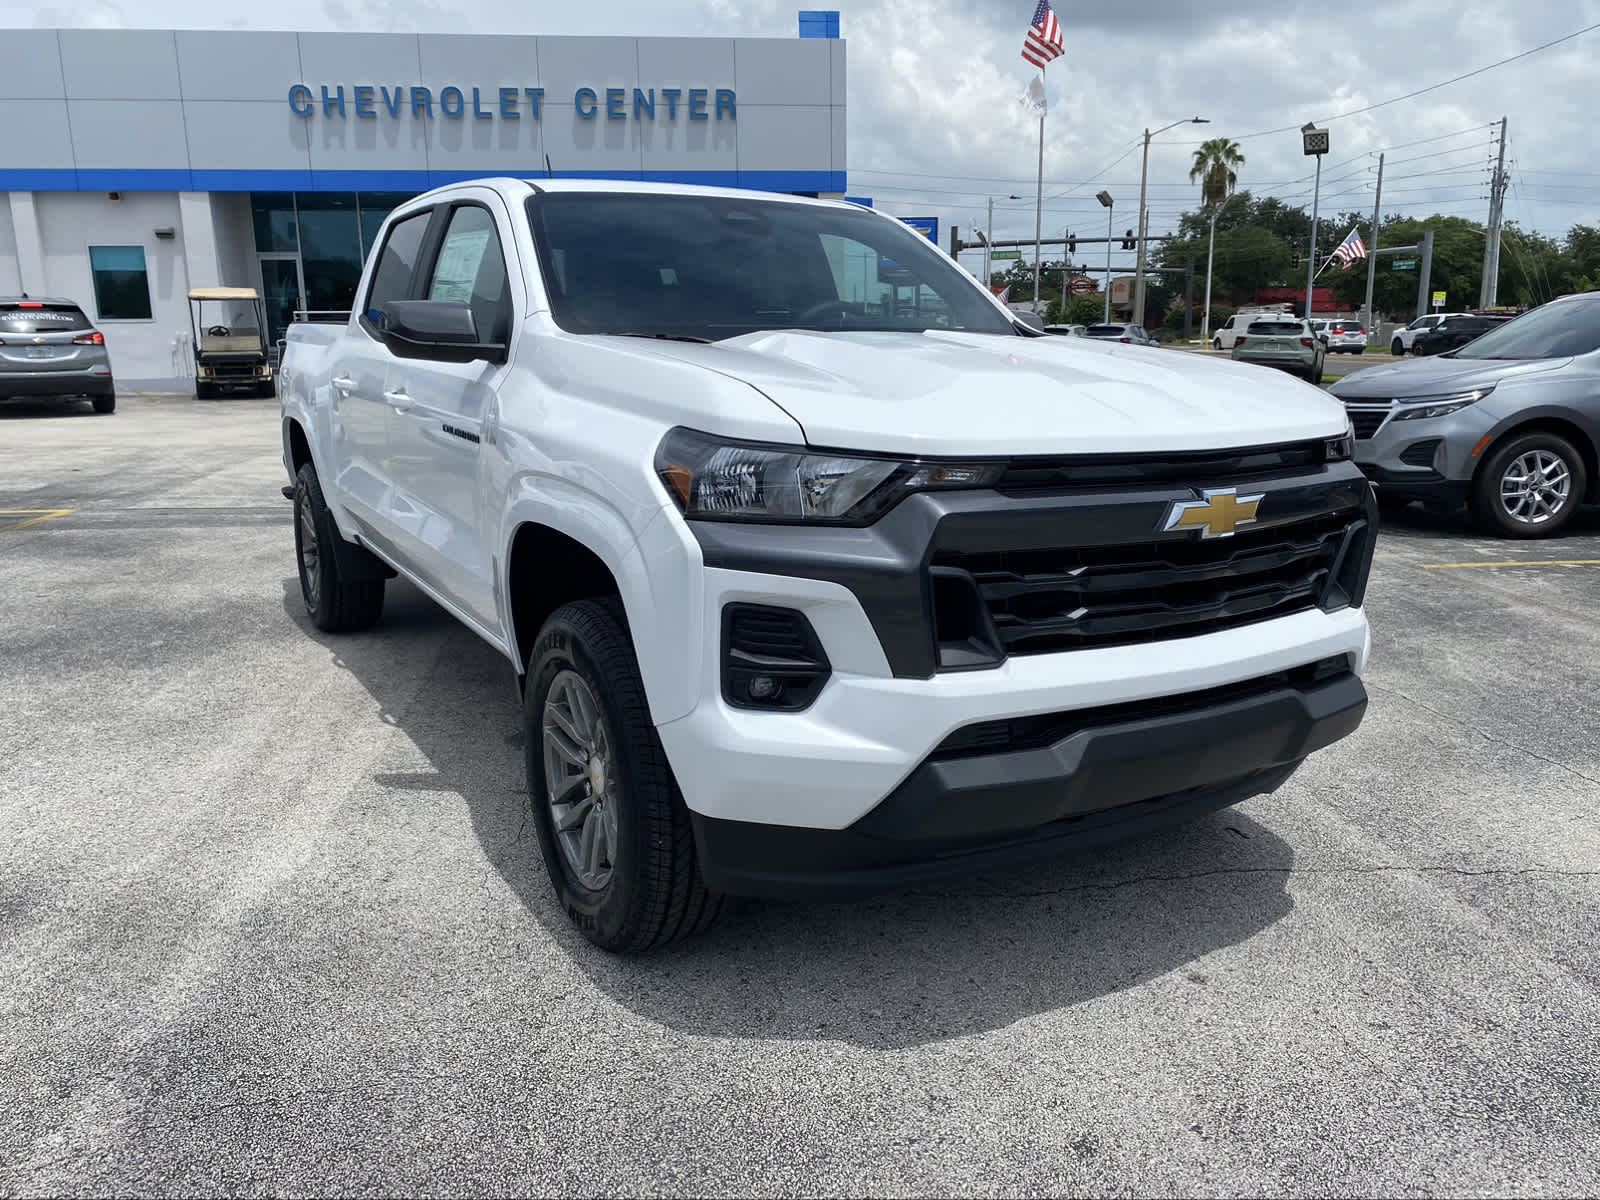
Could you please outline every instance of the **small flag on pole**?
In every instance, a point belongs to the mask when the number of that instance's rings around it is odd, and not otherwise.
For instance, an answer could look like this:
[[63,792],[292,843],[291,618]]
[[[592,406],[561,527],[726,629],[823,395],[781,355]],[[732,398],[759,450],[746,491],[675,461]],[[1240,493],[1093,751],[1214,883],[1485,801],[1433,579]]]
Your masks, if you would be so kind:
[[1041,69],[1050,61],[1064,53],[1064,46],[1061,28],[1047,0],[1039,0],[1025,42],[1021,56],[1031,64]]
[[1044,117],[1047,111],[1046,94],[1042,77],[1036,75],[1019,101],[1030,117]]
[[1356,260],[1367,259],[1368,253],[1363,241],[1359,235],[1358,228],[1353,227],[1345,239],[1333,252],[1332,258],[1340,263],[1342,270],[1348,270]]

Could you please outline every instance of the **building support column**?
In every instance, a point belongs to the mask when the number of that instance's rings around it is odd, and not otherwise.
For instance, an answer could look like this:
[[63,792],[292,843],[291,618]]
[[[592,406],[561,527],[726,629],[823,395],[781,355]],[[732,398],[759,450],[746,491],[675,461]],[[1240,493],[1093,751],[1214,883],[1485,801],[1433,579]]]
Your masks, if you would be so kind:
[[190,288],[222,286],[219,252],[210,195],[203,192],[178,192],[183,250]]
[[16,242],[20,291],[35,296],[48,296],[50,292],[45,271],[45,261],[34,192],[10,192],[9,197],[10,212]]

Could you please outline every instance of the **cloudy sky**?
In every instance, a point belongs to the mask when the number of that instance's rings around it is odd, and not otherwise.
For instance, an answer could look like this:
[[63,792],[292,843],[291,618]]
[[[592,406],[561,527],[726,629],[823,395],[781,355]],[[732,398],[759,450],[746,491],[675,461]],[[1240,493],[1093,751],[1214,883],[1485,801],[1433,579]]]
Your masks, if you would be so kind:
[[[1140,131],[1197,114],[1211,119],[1205,127],[1181,126],[1156,140],[1149,159],[1152,233],[1165,232],[1198,197],[1186,174],[1191,148],[1207,135],[1235,137],[1247,158],[1239,186],[1309,204],[1312,160],[1302,158],[1297,127],[1310,119],[1331,129],[1332,151],[1323,164],[1322,210],[1370,209],[1377,151],[1387,150],[1384,212],[1417,216],[1437,212],[1485,218],[1494,124],[1509,117],[1509,219],[1559,237],[1574,223],[1600,224],[1600,166],[1592,107],[1600,95],[1600,29],[1467,79],[1362,114],[1355,111],[1424,89],[1600,22],[1600,0],[1523,0],[1520,4],[1386,0],[1378,4],[1307,3],[1302,0],[1144,0],[1125,4],[1058,0],[1069,53],[1049,70],[1045,162],[1045,229],[1104,235],[1106,215],[1093,196],[1103,186],[1117,199],[1117,231],[1133,224],[1138,192]],[[995,197],[995,237],[1032,237],[1037,130],[1017,102],[1032,73],[1018,54],[1034,0],[843,0],[841,29],[849,44],[849,189],[902,216],[933,215],[966,228],[982,221],[988,197]],[[0,0],[0,26],[207,28],[499,33],[795,36],[795,0],[614,0],[602,5],[391,0]]]

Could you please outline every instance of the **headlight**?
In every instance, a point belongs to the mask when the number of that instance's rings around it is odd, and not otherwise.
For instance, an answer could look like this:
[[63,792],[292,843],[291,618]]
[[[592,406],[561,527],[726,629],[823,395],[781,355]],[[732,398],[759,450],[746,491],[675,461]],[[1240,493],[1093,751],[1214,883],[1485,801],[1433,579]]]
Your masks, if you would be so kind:
[[1390,419],[1397,421],[1441,417],[1458,411],[1491,394],[1494,389],[1490,386],[1468,392],[1440,396],[1408,398],[1400,401],[1401,405]]
[[734,442],[683,429],[674,429],[663,440],[656,456],[656,471],[688,518],[796,523],[869,524],[912,492],[993,486],[1003,469],[1000,464],[945,464],[812,453],[801,448]]
[[1346,431],[1340,437],[1327,439],[1325,443],[1325,461],[1332,462],[1348,461],[1353,458],[1355,437],[1353,421],[1347,417],[1347,424]]

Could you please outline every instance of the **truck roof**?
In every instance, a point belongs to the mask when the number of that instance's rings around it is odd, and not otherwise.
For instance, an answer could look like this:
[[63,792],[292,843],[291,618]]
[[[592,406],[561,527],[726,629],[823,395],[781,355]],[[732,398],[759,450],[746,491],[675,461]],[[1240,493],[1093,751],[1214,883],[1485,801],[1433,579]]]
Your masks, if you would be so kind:
[[466,180],[444,185],[416,197],[417,201],[465,187],[493,187],[504,192],[520,192],[526,189],[541,192],[571,192],[629,194],[705,196],[744,199],[755,198],[806,205],[863,207],[843,200],[823,199],[752,189],[658,182],[577,177],[550,178],[501,176]]

